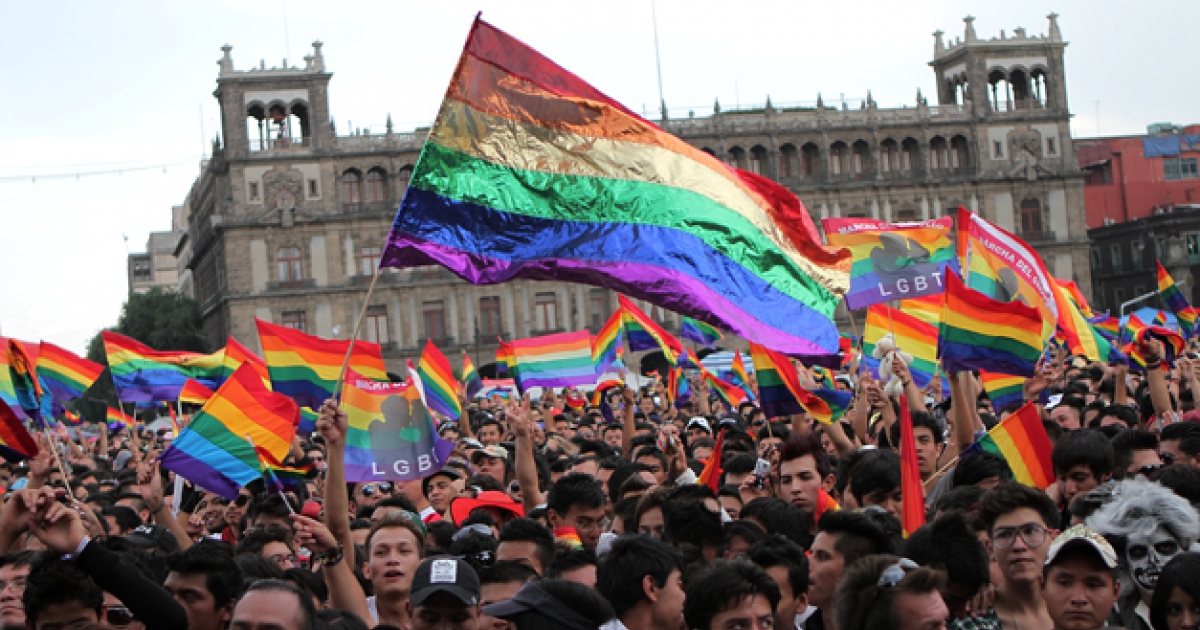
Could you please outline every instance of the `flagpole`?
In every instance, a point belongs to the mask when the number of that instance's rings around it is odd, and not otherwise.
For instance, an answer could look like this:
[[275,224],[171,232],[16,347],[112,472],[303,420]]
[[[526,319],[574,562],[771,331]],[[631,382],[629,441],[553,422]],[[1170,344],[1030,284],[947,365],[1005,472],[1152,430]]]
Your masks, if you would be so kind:
[[67,494],[72,504],[79,502],[74,496],[70,481],[70,477],[67,473],[54,442],[53,435],[49,432],[49,428],[43,423],[43,434],[46,438],[48,442],[48,446],[52,452],[57,466],[60,472],[63,476],[64,485],[66,486]]
[[361,325],[364,319],[370,303],[371,298],[382,268],[377,266],[361,309],[352,332],[335,387],[331,397],[336,401],[340,401],[339,397],[344,379],[347,372],[353,349],[359,334]]

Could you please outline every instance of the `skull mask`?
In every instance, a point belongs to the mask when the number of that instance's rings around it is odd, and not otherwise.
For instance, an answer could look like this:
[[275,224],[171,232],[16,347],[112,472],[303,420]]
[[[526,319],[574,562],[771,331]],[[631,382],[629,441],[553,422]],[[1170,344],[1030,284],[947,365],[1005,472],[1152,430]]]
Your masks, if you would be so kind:
[[1138,588],[1146,595],[1152,594],[1156,587],[1161,569],[1183,549],[1180,542],[1165,527],[1158,527],[1149,536],[1138,533],[1130,534],[1126,541],[1126,558],[1129,571]]

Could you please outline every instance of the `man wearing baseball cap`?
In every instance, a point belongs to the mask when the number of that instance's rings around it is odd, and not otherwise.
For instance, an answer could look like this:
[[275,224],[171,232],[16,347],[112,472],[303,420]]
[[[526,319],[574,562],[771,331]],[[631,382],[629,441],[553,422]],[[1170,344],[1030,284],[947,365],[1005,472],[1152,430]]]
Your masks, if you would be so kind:
[[445,557],[434,557],[423,561],[413,576],[411,593],[407,605],[412,630],[432,630],[436,628],[451,627],[462,630],[479,630],[481,586],[477,575],[470,565],[460,559]]
[[1054,623],[1054,630],[1095,630],[1104,627],[1120,593],[1120,586],[1116,578],[1118,563],[1117,554],[1104,537],[1083,525],[1077,525],[1063,532],[1051,543],[1045,564],[1042,591],[1048,612]]

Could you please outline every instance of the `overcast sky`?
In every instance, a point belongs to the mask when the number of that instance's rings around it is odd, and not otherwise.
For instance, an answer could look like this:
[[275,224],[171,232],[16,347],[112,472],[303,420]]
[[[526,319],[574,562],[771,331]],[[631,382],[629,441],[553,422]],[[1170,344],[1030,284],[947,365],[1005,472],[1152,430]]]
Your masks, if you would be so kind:
[[[475,11],[636,111],[655,111],[658,96],[651,8],[649,0],[428,2],[183,1],[155,2],[65,0],[53,3],[0,1],[0,232],[0,334],[29,340],[46,339],[81,353],[96,330],[116,323],[127,291],[126,251],[143,251],[149,231],[170,229],[170,207],[181,203],[196,175],[207,138],[217,133],[217,107],[213,95],[221,44],[230,43],[236,68],[302,63],[314,40],[323,40],[327,69],[334,73],[330,88],[331,111],[343,135],[352,125],[381,132],[389,112],[398,132],[431,123]],[[973,13],[980,38],[1023,27],[1033,35],[1047,32],[1046,14],[1056,10],[1067,47],[1066,68],[1074,136],[1138,134],[1151,122],[1194,123],[1200,87],[1193,78],[1197,48],[1192,30],[1200,17],[1200,3],[1147,1],[867,2],[657,0],[664,98],[674,114],[707,115],[718,97],[723,105],[814,101],[819,91],[829,104],[844,94],[855,108],[869,89],[881,107],[913,106],[917,89],[936,102],[932,69],[933,30],[961,37],[964,14]],[[46,176],[147,167],[152,169],[54,180]]]

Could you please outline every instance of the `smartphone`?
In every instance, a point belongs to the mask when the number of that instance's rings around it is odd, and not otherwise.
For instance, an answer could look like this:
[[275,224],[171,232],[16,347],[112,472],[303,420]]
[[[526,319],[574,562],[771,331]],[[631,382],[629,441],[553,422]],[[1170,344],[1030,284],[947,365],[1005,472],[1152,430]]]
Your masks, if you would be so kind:
[[661,397],[659,396],[655,396],[654,395],[653,400],[656,406],[661,404]]
[[755,488],[760,490],[764,488],[765,482],[771,470],[771,465],[769,461],[762,458],[757,459],[753,473],[755,479],[754,486]]

